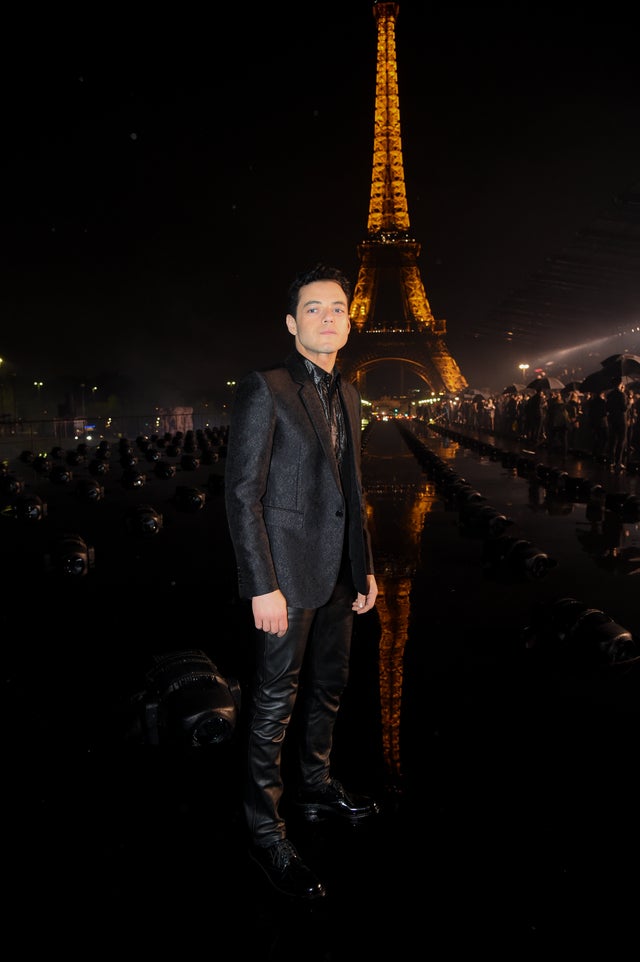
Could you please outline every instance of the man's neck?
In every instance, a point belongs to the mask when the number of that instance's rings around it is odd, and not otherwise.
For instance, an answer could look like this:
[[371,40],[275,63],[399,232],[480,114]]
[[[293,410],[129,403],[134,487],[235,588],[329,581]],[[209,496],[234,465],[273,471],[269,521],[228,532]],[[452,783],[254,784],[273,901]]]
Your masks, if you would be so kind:
[[327,373],[331,373],[335,366],[337,356],[337,352],[328,354],[324,353],[307,351],[296,345],[297,352]]

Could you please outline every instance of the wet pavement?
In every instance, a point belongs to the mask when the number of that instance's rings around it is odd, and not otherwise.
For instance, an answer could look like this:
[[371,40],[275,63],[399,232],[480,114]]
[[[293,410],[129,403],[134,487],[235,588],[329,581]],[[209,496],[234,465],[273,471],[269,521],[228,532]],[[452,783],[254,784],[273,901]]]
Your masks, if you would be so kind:
[[[185,467],[180,457],[164,457],[176,470],[162,479],[146,466],[144,484],[133,484],[115,455],[97,501],[79,483],[90,479],[88,460],[73,467],[73,478],[55,483],[16,457],[8,467],[22,482],[20,509],[6,495],[1,519],[8,857],[8,914],[27,948],[56,947],[72,958],[103,950],[159,951],[180,957],[252,951],[264,959],[348,959],[421,950],[445,958],[467,950],[514,955],[620,944],[634,930],[636,838],[634,830],[639,677],[636,658],[640,559],[635,472],[615,475],[586,457],[570,456],[565,464],[547,453],[401,422],[374,423],[364,437],[363,470],[378,564],[380,595],[376,611],[355,622],[350,682],[336,732],[335,774],[351,788],[376,794],[382,814],[357,828],[335,823],[299,824],[291,812],[290,836],[329,891],[320,904],[292,905],[272,891],[249,858],[239,809],[241,702],[252,640],[247,608],[238,602],[223,503],[224,461]],[[227,740],[193,748],[158,721],[158,699],[150,684],[159,661],[175,652],[203,652],[237,702],[236,728]],[[78,533],[88,548],[86,574],[64,572],[64,542]],[[34,520],[23,500],[36,496],[46,505],[46,516]]]

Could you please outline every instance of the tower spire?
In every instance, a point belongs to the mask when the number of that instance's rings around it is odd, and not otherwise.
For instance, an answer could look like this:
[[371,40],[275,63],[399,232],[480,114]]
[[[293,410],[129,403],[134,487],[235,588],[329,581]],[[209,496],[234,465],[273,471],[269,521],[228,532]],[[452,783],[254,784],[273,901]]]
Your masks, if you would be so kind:
[[395,48],[395,21],[399,12],[399,3],[377,3],[372,8],[378,25],[378,39],[374,125],[373,169],[368,222],[368,234],[377,234],[383,231],[397,231],[410,229],[405,186],[402,150],[397,70]]
[[[373,11],[377,26],[377,54],[372,177],[366,238],[358,246],[360,265],[352,302],[350,316],[356,338],[352,335],[350,351],[359,350],[362,363],[374,364],[373,353],[376,349],[373,338],[377,338],[378,360],[392,358],[412,364],[421,378],[437,393],[458,391],[468,384],[445,346],[446,321],[434,319],[418,267],[420,245],[411,235],[404,176],[395,36],[396,19],[399,13],[399,3],[375,1]],[[364,342],[358,345],[359,335],[368,339],[366,349]],[[418,339],[407,335],[425,335]]]

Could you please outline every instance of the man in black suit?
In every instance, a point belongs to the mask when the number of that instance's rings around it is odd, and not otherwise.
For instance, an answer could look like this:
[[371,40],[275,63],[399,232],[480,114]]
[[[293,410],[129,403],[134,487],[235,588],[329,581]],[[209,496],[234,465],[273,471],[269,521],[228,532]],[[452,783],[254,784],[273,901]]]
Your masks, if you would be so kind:
[[610,470],[622,471],[625,467],[622,459],[627,449],[627,437],[629,422],[629,409],[630,403],[624,385],[621,381],[614,390],[609,391],[606,397],[606,405],[608,429],[608,438]]
[[254,677],[247,717],[247,756],[244,810],[250,837],[250,853],[276,888],[287,895],[310,899],[325,895],[324,886],[304,863],[288,836],[280,805],[283,792],[282,749],[298,694],[299,739],[296,746],[300,781],[297,798],[298,809],[308,821],[335,816],[357,822],[378,812],[375,800],[348,792],[329,770],[335,721],[348,677],[353,618],[373,609],[378,594],[361,482],[361,399],[354,385],[342,381],[335,366],[338,352],[348,341],[350,282],[340,270],[320,264],[296,277],[289,290],[286,324],[295,348],[282,364],[246,375],[238,384],[229,428],[225,475],[225,494],[228,523],[237,563],[239,595],[250,600],[257,634]]

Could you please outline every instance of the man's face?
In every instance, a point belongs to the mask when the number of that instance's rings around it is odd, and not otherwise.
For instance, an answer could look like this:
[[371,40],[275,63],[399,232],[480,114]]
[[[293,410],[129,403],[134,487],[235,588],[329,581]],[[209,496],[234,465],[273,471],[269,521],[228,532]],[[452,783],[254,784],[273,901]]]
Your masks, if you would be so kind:
[[295,338],[297,348],[303,356],[319,364],[318,357],[334,356],[347,342],[350,330],[350,322],[346,295],[338,283],[332,280],[320,280],[301,287],[295,318],[288,313],[286,320],[288,330]]

